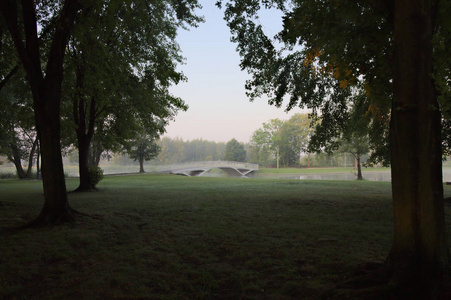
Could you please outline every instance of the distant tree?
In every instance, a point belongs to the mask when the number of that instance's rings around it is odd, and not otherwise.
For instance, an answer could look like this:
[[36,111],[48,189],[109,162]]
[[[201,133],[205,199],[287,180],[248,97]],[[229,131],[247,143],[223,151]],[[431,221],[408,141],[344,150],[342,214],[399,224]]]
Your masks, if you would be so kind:
[[255,150],[258,146],[264,154],[268,151],[271,154],[276,158],[276,162],[277,168],[279,168],[280,162],[280,150],[283,145],[282,137],[281,132],[284,122],[279,119],[272,119],[268,122],[263,124],[262,128],[256,131],[252,138],[252,142]]
[[240,143],[235,139],[234,138],[226,144],[224,160],[229,161],[245,162],[246,154],[244,147],[244,145]]
[[320,120],[315,128],[315,132],[311,138],[311,142],[309,146],[310,151],[314,151],[319,152],[324,151],[330,155],[335,151],[351,153],[354,157],[356,161],[357,173],[357,180],[363,180],[360,160],[361,156],[367,154],[370,150],[369,128],[371,120],[368,116],[367,112],[369,108],[365,93],[361,92],[346,98],[345,102],[348,109],[343,111],[341,115],[341,120],[336,120],[332,121],[333,115],[329,114],[325,114]]
[[280,156],[282,163],[286,166],[296,166],[300,161],[301,153],[307,150],[309,142],[309,139],[313,132],[313,128],[310,120],[307,114],[295,114],[288,120],[283,122],[283,124],[280,130]]
[[253,132],[250,142],[250,151],[251,161],[257,163],[261,165],[266,166],[270,155],[270,151],[268,142],[267,134],[261,127]]
[[144,166],[144,160],[148,161],[156,157],[159,153],[161,149],[158,145],[155,140],[155,135],[143,134],[135,141],[131,143],[131,149],[127,151],[130,158],[135,160],[139,162],[140,168],[139,173],[145,173]]
[[369,153],[369,145],[368,136],[363,135],[359,135],[355,133],[353,133],[342,141],[340,151],[350,153],[353,155],[356,161],[357,173],[357,180],[363,180],[361,165],[361,159],[362,155]]

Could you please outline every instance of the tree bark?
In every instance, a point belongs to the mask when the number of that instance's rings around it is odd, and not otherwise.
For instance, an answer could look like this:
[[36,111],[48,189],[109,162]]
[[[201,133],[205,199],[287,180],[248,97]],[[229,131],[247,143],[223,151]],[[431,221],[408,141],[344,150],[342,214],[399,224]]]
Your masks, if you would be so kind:
[[441,135],[440,112],[431,77],[432,69],[432,58],[433,10],[438,1],[428,0],[413,1],[397,0],[395,4],[394,37],[395,48],[394,59],[394,98],[391,119],[391,143],[392,183],[394,222],[394,241],[387,262],[391,275],[391,285],[400,292],[399,297],[414,299],[430,299],[434,297],[433,292],[441,281],[449,260],[445,229],[441,155]]
[[54,93],[53,86],[49,84],[46,88],[41,88],[46,93],[40,97],[48,101],[39,101],[39,105],[35,105],[35,114],[40,141],[43,186],[44,188],[44,196],[45,200],[44,205],[39,215],[30,225],[53,224],[58,224],[73,220],[72,210],[69,205],[67,196],[60,141],[60,115],[53,112],[59,111],[59,101],[56,101]]
[[10,147],[13,155],[7,158],[15,165],[17,173],[17,175],[20,179],[24,179],[26,178],[26,174],[22,166],[21,155],[20,155],[18,147],[14,144],[11,144]]
[[140,170],[140,171],[138,172],[143,173],[145,172],[144,169],[143,165],[144,163],[144,159],[145,158],[141,157],[139,158]]
[[360,159],[360,155],[356,155],[356,159],[357,171],[357,180],[363,180],[362,172],[361,167]]
[[78,187],[75,191],[81,191],[94,189],[94,187],[91,183],[89,169],[89,146],[90,142],[87,137],[78,137],[79,167],[79,178],[80,182]]
[[26,173],[27,178],[32,178],[32,172],[33,162],[34,154],[36,150],[38,142],[38,138],[36,137],[34,142],[33,143],[32,148],[29,155],[28,165],[27,170],[27,175]]
[[94,134],[95,116],[95,110],[96,104],[95,99],[92,98],[89,102],[89,108],[88,112],[83,89],[84,75],[83,58],[82,56],[77,67],[76,79],[77,93],[74,102],[73,110],[76,129],[79,157],[79,179],[80,181],[79,186],[75,191],[83,191],[96,189],[95,188],[91,181],[89,169],[89,155],[91,142]]
[[41,178],[40,160],[40,154],[41,156],[40,148],[39,139],[36,140],[38,140],[37,145],[37,154],[36,165],[37,173],[36,178],[39,179]]
[[[18,8],[19,1],[11,0],[1,0],[0,5],[0,10],[13,40],[14,44],[27,75],[27,80],[31,88],[36,126],[39,138],[42,162],[44,197],[44,204],[39,216],[28,225],[54,224],[64,222],[73,219],[67,196],[61,152],[60,137],[60,118],[61,88],[63,76],[63,60],[70,32],[74,24],[75,18],[80,8],[79,0],[66,0],[63,5],[48,53],[48,59],[44,64],[41,58],[41,54],[37,31],[37,23],[35,7],[35,1],[29,0],[20,1],[21,9]],[[46,66],[45,72],[41,69]]]

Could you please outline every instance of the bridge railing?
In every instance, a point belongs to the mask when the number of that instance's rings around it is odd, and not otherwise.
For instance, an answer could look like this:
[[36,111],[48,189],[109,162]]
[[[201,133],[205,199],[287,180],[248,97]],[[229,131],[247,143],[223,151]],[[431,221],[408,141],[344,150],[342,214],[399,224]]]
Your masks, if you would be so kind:
[[251,163],[247,163],[231,161],[199,161],[197,162],[192,162],[182,163],[163,165],[159,165],[155,166],[155,170],[158,172],[172,171],[177,170],[181,170],[200,167],[226,167],[243,168],[255,170],[258,170],[259,168],[258,164]]

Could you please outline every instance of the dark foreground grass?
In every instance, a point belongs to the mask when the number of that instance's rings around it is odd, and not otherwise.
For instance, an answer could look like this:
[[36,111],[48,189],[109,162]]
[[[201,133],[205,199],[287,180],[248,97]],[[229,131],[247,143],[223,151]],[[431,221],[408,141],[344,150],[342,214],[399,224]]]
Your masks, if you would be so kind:
[[[312,181],[183,177],[164,175],[107,177],[101,184],[98,192],[69,194],[70,202],[74,208],[92,216],[78,216],[76,223],[51,228],[29,229],[13,233],[3,232],[0,236],[0,298],[67,299],[88,299],[135,298],[160,299],[319,299],[325,296],[366,264],[382,262],[390,247],[392,226],[390,184],[382,182]],[[0,182],[0,225],[4,228],[22,224],[37,215],[42,205],[42,188],[40,182],[4,181]],[[68,180],[69,189],[76,187],[77,180]],[[447,219],[450,220],[450,210],[447,206]]]

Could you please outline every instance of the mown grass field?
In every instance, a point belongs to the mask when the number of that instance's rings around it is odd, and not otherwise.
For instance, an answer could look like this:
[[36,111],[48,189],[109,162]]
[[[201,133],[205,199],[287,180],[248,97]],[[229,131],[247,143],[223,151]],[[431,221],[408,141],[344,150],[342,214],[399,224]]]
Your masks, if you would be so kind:
[[[76,209],[91,216],[77,216],[77,222],[56,227],[22,230],[14,233],[6,232],[4,228],[23,224],[37,215],[43,203],[42,184],[37,181],[0,180],[0,299],[101,299],[124,298],[167,299],[320,299],[363,270],[366,263],[381,263],[390,249],[392,219],[390,183],[362,181],[304,181],[263,179],[187,177],[168,175],[133,175],[106,178],[100,183],[98,192],[69,193],[70,204]],[[68,179],[68,190],[76,188],[78,179]],[[448,229],[451,221],[451,208],[446,206]],[[451,189],[445,186],[446,195],[451,196]]]
[[[349,167],[346,168],[342,167],[331,167],[329,168],[278,168],[280,169],[272,168],[261,168],[258,172],[262,174],[313,174],[334,173],[354,173],[358,172],[353,168]],[[390,168],[362,168],[362,172],[371,172],[386,171],[390,171]]]

